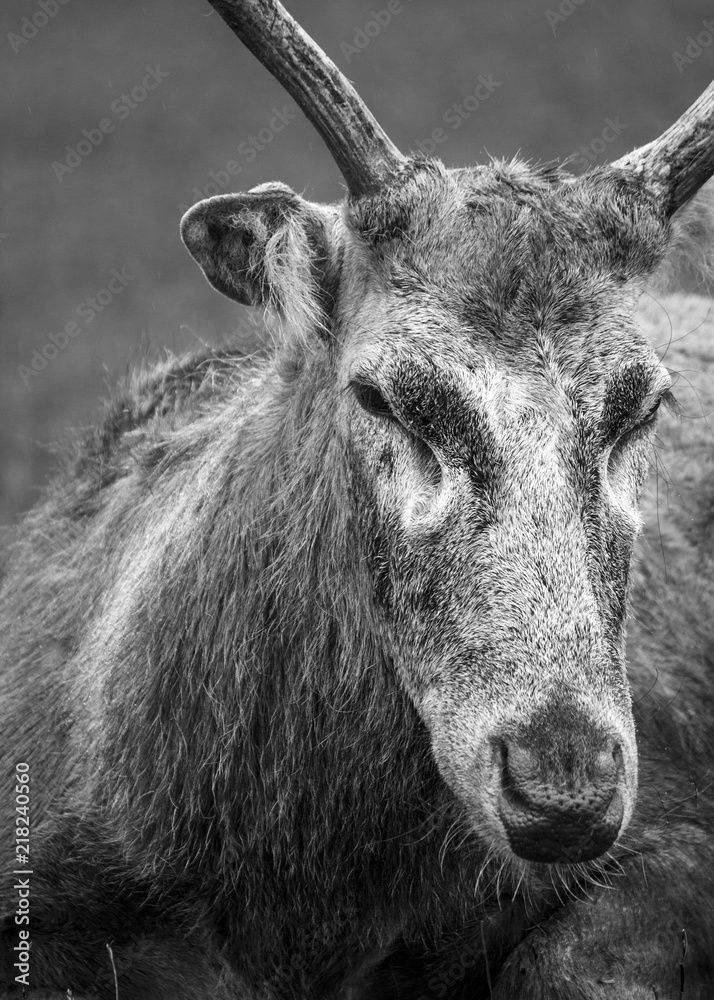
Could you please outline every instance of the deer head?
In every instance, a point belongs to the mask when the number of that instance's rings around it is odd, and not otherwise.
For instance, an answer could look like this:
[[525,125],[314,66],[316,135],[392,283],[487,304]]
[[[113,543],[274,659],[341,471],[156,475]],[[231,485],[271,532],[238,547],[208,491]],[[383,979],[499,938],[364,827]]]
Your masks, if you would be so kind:
[[612,164],[577,178],[560,169],[499,162],[449,171],[438,160],[403,156],[385,135],[345,78],[275,0],[209,0],[226,22],[287,89],[324,137],[347,183],[349,195],[341,206],[312,205],[280,183],[200,202],[182,220],[182,238],[213,286],[238,302],[272,307],[285,324],[275,359],[291,360],[291,392],[306,399],[331,392],[331,417],[348,469],[354,525],[363,540],[373,600],[388,657],[428,731],[435,760],[477,834],[504,856],[547,862],[588,860],[608,850],[633,813],[637,780],[637,753],[624,656],[628,571],[658,405],[669,400],[670,375],[635,326],[634,303],[672,244],[675,214],[714,171],[714,85],[659,139]]

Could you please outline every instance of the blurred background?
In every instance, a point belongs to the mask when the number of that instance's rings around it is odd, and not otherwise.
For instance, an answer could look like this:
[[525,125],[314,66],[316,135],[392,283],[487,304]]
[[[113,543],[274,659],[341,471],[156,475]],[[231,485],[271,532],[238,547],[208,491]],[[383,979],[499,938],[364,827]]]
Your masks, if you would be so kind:
[[[338,172],[311,126],[281,89],[202,0],[2,0],[0,88],[4,124],[0,144],[2,195],[0,206],[0,536],[36,498],[52,467],[54,444],[95,418],[108,387],[140,360],[252,335],[249,312],[211,290],[181,244],[177,225],[185,208],[202,197],[280,179],[318,202],[340,199],[343,190]],[[432,148],[449,166],[477,162],[489,155],[547,160],[575,154],[574,170],[614,158],[660,134],[696,97],[714,77],[714,6],[710,0],[477,0],[287,0],[287,7],[349,77],[400,149]],[[489,82],[486,100],[474,97],[481,78]]]

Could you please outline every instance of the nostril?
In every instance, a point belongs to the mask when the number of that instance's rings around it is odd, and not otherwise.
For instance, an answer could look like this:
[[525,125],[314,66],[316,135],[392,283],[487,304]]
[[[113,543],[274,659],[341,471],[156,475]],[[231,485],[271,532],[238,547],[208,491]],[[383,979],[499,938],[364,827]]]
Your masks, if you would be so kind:
[[[529,792],[537,778],[537,768],[535,758],[527,751],[516,746],[510,748],[505,741],[499,741],[501,789],[502,798],[515,810],[529,811],[533,809],[535,805]],[[546,793],[547,800],[552,799],[549,788]]]
[[500,760],[500,773],[501,793],[505,800],[512,806],[516,808],[523,808],[526,804],[522,796],[517,790],[512,776],[509,771],[508,764],[508,746],[502,741],[499,748]]
[[597,754],[591,773],[592,779],[596,786],[609,784],[616,788],[624,771],[624,762],[621,744],[616,743],[611,750],[604,750]]

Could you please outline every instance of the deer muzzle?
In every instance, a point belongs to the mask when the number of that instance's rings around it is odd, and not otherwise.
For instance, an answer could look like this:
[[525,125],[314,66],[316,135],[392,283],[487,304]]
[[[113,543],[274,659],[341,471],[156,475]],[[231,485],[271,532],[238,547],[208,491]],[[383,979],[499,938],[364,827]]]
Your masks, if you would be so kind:
[[610,738],[605,748],[591,754],[585,767],[572,768],[552,762],[545,765],[540,754],[521,739],[498,740],[496,750],[500,759],[500,787],[498,813],[511,848],[516,855],[529,861],[551,863],[572,863],[589,860],[604,854],[614,843],[622,826],[624,814],[624,771],[622,749],[616,738]]

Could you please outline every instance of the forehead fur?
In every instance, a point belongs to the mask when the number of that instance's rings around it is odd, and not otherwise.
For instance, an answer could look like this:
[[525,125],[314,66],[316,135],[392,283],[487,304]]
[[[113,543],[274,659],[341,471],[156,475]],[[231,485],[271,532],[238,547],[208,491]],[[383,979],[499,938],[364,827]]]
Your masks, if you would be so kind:
[[600,293],[650,275],[666,251],[670,227],[655,199],[639,181],[613,168],[602,168],[578,179],[554,167],[496,162],[486,166],[447,171],[438,161],[416,160],[409,176],[383,193],[350,205],[347,222],[367,249],[370,265],[389,287],[411,294],[425,293],[443,300],[467,323],[503,338],[515,319],[521,327],[586,321],[599,306]]

